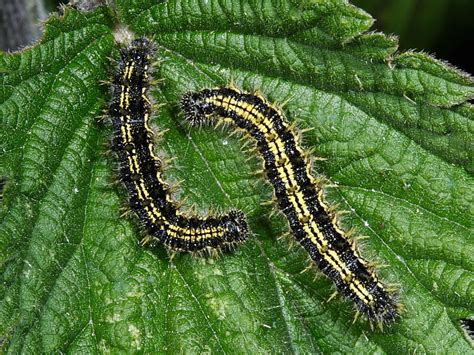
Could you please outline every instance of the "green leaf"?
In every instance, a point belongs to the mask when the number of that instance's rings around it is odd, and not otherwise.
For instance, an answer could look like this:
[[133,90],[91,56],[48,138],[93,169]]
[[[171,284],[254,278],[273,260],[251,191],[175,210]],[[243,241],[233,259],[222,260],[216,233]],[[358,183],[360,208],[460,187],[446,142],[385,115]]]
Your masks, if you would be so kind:
[[[71,10],[46,22],[46,34],[39,44],[20,53],[0,56],[0,152],[0,176],[5,177],[0,228],[0,348],[6,352],[225,352],[229,353],[400,352],[471,352],[472,344],[460,326],[460,319],[474,317],[473,176],[473,106],[466,101],[474,97],[474,81],[467,75],[423,53],[396,53],[397,39],[368,31],[373,21],[369,15],[342,0],[282,1],[188,0],[184,1],[119,0],[112,16],[106,7],[86,14]],[[289,229],[281,218],[271,217],[271,209],[259,204],[271,197],[271,189],[252,173],[261,167],[258,159],[248,161],[249,155],[229,132],[206,129],[191,131],[183,126],[177,103],[184,92],[231,83],[249,91],[258,89],[271,100],[283,104],[288,119],[313,130],[305,135],[305,146],[328,160],[315,162],[315,170],[339,186],[326,188],[329,201],[353,212],[343,221],[369,237],[363,245],[363,256],[391,266],[379,272],[384,280],[400,284],[400,299],[407,309],[398,322],[383,331],[371,329],[363,319],[353,323],[354,311],[352,305],[340,299],[326,302],[334,289],[326,278],[314,279],[316,272],[300,273],[307,265],[307,255],[298,247],[288,249],[290,240],[277,238]],[[125,25],[138,36],[153,37],[157,47],[154,77],[163,80],[151,91],[155,102],[165,105],[157,110],[154,120],[157,130],[170,129],[155,149],[167,156],[176,158],[166,171],[168,181],[184,180],[176,198],[185,197],[204,213],[209,206],[222,211],[235,206],[247,213],[253,236],[233,253],[213,260],[179,254],[170,260],[163,248],[141,248],[136,223],[119,216],[125,193],[113,185],[115,160],[104,155],[111,127],[96,121],[108,98],[108,89],[100,83],[110,77],[109,55],[116,56],[112,33]]]

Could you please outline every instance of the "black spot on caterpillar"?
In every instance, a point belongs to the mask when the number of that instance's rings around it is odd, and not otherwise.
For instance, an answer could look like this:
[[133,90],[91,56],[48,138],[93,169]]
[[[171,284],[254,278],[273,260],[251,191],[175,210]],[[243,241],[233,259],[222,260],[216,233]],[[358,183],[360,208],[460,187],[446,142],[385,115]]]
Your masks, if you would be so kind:
[[0,205],[3,201],[3,195],[7,180],[5,179],[7,178],[0,177]]
[[197,251],[213,249],[229,249],[238,243],[246,240],[248,229],[244,214],[240,211],[234,210],[225,215],[202,217],[184,215],[178,210],[177,203],[172,199],[170,187],[163,179],[160,160],[153,151],[153,132],[148,124],[151,114],[151,104],[147,96],[150,62],[153,51],[148,40],[142,38],[133,41],[129,47],[122,49],[118,72],[113,79],[113,98],[109,109],[114,131],[112,146],[119,160],[119,177],[128,193],[130,205],[144,226],[148,234],[143,241],[154,245],[159,241],[173,250],[182,251]]
[[258,150],[264,161],[264,166],[267,177],[273,187],[279,208],[286,215],[291,229],[296,239],[304,248],[322,272],[333,281],[339,292],[354,302],[358,310],[367,316],[370,322],[381,325],[398,317],[400,308],[392,291],[383,285],[368,262],[363,259],[350,236],[338,226],[337,218],[324,200],[323,192],[311,172],[311,164],[299,142],[299,137],[280,111],[269,104],[259,96],[243,93],[231,88],[207,89],[197,93],[187,93],[182,98],[181,105],[186,121],[192,125],[199,125],[211,122],[214,118],[218,124],[223,121],[237,127],[255,140]]

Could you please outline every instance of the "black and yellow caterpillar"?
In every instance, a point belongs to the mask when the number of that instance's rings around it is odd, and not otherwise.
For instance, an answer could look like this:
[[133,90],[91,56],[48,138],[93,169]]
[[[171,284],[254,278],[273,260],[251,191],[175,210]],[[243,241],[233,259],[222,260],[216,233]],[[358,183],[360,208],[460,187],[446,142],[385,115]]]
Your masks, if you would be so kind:
[[305,249],[321,271],[333,281],[339,292],[354,302],[358,310],[367,316],[369,321],[380,324],[391,322],[399,315],[400,307],[396,301],[396,295],[380,282],[375,272],[368,262],[362,257],[348,233],[340,228],[336,216],[325,201],[322,190],[312,174],[310,162],[299,141],[299,136],[295,130],[285,119],[283,113],[258,95],[243,93],[236,89],[223,87],[216,89],[208,89],[195,93],[186,93],[181,101],[181,107],[184,112],[186,121],[192,125],[200,125],[213,122],[223,122],[235,126],[253,139],[264,162],[264,168],[267,177],[273,188],[279,208],[286,216],[295,238]]
[[144,226],[148,234],[144,241],[153,244],[159,242],[176,251],[199,251],[209,249],[228,249],[247,239],[248,229],[244,214],[236,209],[224,215],[203,217],[187,216],[180,212],[171,195],[170,186],[164,181],[161,169],[161,161],[155,154],[153,148],[153,132],[148,123],[151,115],[151,103],[147,96],[151,55],[153,50],[148,39],[141,38],[132,42],[130,46],[121,50],[121,57],[118,70],[113,81],[113,99],[109,107],[109,115],[112,121],[114,132],[112,147],[119,160],[119,176],[128,193],[130,205]]

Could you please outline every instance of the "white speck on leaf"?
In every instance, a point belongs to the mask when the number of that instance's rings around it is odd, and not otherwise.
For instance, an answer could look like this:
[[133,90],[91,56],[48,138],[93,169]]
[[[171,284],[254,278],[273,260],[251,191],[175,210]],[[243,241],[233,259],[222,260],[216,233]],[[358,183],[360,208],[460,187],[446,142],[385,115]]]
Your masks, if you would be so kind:
[[139,329],[135,326],[136,325],[130,324],[128,328],[128,330],[131,335],[133,339],[132,344],[131,344],[134,348],[139,349],[141,348],[140,337],[140,333]]
[[118,322],[122,320],[122,318],[120,314],[115,313],[115,314],[112,315],[114,316],[110,316],[106,318],[107,322],[110,323],[114,323]]

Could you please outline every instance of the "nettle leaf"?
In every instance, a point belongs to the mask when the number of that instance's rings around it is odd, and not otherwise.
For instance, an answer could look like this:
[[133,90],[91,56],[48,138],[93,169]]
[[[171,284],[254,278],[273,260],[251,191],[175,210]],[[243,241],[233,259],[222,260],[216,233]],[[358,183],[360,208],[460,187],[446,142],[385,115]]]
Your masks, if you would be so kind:
[[[397,39],[369,31],[373,18],[342,0],[289,1],[177,0],[162,2],[147,0],[117,0],[113,16],[106,7],[87,14],[71,9],[47,22],[45,37],[36,45],[19,53],[0,55],[1,175],[4,181],[1,213],[0,238],[1,301],[0,310],[0,347],[7,352],[235,352],[239,353],[388,352],[470,352],[473,346],[460,321],[474,317],[473,162],[472,140],[474,108],[466,101],[474,97],[473,78],[423,53],[397,53]],[[290,239],[278,239],[289,227],[260,203],[271,198],[271,189],[253,173],[261,167],[228,131],[190,130],[183,125],[178,103],[183,92],[232,83],[247,91],[260,90],[269,100],[283,104],[288,119],[313,130],[305,135],[305,145],[327,160],[315,162],[315,170],[339,186],[326,188],[328,199],[340,209],[352,211],[343,222],[369,237],[363,245],[363,256],[391,266],[379,272],[384,280],[399,284],[401,301],[407,309],[399,321],[383,331],[373,329],[363,320],[354,321],[353,305],[339,299],[326,302],[334,290],[327,278],[315,278],[316,272],[301,273],[307,266],[307,255],[298,247],[289,249]],[[155,149],[167,156],[176,158],[165,172],[169,181],[185,180],[177,193],[204,213],[209,206],[222,211],[236,206],[246,212],[254,236],[234,252],[213,260],[178,254],[170,261],[164,248],[148,249],[137,245],[141,235],[134,222],[119,216],[126,195],[113,184],[115,160],[105,155],[110,128],[97,120],[109,99],[107,87],[101,84],[111,74],[110,56],[116,56],[113,32],[125,26],[137,36],[153,37],[157,47],[154,78],[163,80],[153,88],[152,96],[161,106],[154,115],[156,130],[170,129]]]

